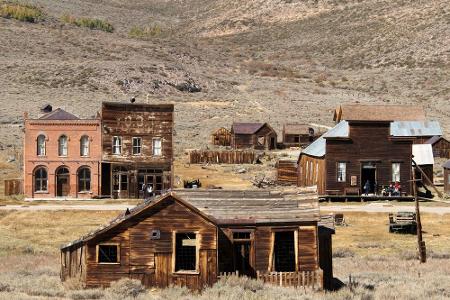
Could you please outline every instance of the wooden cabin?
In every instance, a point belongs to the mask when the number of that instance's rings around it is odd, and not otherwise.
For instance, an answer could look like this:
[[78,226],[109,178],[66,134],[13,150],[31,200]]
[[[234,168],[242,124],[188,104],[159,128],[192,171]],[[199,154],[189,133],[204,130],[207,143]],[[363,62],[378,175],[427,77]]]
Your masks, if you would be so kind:
[[63,281],[72,278],[79,278],[86,287],[108,286],[112,282],[124,277],[139,279],[146,287],[186,286],[191,289],[199,289],[213,284],[222,276],[231,272],[287,285],[319,287],[330,288],[332,278],[331,251],[331,236],[334,232],[334,226],[321,223],[317,198],[310,195],[303,197],[296,194],[283,194],[265,191],[180,190],[162,195],[121,214],[109,224],[61,248],[61,277]]
[[269,124],[265,123],[233,123],[231,130],[231,147],[235,149],[244,149],[249,148],[257,150],[269,150],[276,149],[277,145],[277,135],[273,128]]
[[444,173],[444,192],[447,192],[445,193],[450,194],[450,160],[449,160],[443,165]]
[[417,105],[409,105],[411,106],[403,105],[369,104],[355,104],[345,104],[339,105],[334,111],[333,120],[337,125],[340,121],[347,120],[386,120],[386,119],[398,121],[425,121],[426,119],[424,108]]
[[154,192],[159,194],[172,187],[173,141],[174,111],[174,104],[150,104],[103,102],[101,113],[103,130],[102,139],[102,185],[102,195],[115,198],[143,198],[143,186],[151,186]]
[[231,144],[231,131],[223,127],[222,127],[218,129],[211,134],[211,143],[212,145],[221,146],[230,146]]
[[289,123],[283,125],[282,136],[283,147],[305,147],[311,143],[320,135],[318,131],[313,126],[306,124],[297,124]]
[[411,195],[411,185],[412,147],[413,139],[391,130],[391,120],[351,120],[342,121],[301,152],[298,162],[298,186],[305,186],[317,185],[318,193],[325,196],[335,195],[340,196],[355,195],[359,197],[363,192],[365,183],[369,181],[369,195],[379,195],[382,188],[396,181],[400,182],[402,195]]
[[426,141],[424,142],[427,144],[431,144],[433,149],[433,153],[434,157],[449,158],[450,158],[450,141],[449,141],[442,136],[435,135]]

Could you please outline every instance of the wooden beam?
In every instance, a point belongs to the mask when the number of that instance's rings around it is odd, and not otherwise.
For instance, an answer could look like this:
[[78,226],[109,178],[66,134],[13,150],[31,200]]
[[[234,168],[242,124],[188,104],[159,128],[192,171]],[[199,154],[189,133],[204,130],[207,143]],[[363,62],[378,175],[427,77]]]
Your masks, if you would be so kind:
[[426,256],[425,243],[423,240],[422,232],[422,228],[420,214],[419,203],[417,195],[417,187],[414,168],[412,171],[413,191],[415,199],[416,223],[417,221],[417,236],[418,244],[419,258],[421,263],[425,263],[426,261]]
[[[430,179],[420,167],[413,159],[412,161],[414,165],[421,173],[430,184],[435,191],[441,199],[443,196],[441,192],[437,190],[436,186],[433,183]],[[412,178],[415,178],[415,174],[414,177]],[[414,170],[413,171],[414,173]]]

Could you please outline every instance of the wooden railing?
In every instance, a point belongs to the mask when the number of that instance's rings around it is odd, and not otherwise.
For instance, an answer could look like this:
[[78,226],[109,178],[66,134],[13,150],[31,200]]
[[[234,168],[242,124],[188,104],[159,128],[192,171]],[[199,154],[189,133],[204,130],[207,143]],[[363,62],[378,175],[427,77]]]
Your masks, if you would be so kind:
[[[319,269],[315,271],[284,272],[261,272],[257,271],[256,279],[261,280],[266,283],[271,284],[278,285],[284,287],[302,287],[314,289],[319,290],[323,288],[323,271]],[[224,277],[231,276],[239,276],[238,271],[233,272],[219,272],[219,279]]]

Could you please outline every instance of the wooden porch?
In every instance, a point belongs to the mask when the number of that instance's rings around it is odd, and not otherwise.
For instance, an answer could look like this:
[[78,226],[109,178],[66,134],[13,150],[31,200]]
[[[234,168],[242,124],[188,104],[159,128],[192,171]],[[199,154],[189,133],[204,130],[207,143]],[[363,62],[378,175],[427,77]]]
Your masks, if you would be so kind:
[[318,196],[320,201],[345,201],[343,202],[352,201],[358,201],[362,202],[369,201],[391,200],[402,201],[414,201],[414,196],[406,195],[394,196],[372,195],[356,195],[330,194],[326,194],[324,195],[320,195]]
[[[313,271],[286,272],[263,272],[257,271],[256,278],[254,279],[260,280],[266,283],[276,285],[283,287],[297,287],[310,288],[314,290],[323,290],[323,271],[320,269]],[[233,272],[220,272],[218,278],[219,279],[230,276],[239,276],[239,271]]]

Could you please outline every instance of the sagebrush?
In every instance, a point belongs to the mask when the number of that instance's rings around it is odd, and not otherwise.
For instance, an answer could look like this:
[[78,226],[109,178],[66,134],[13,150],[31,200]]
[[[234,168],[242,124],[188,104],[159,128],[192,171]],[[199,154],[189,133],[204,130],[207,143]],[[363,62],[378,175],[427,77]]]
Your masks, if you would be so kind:
[[0,5],[0,16],[7,18],[15,19],[21,21],[35,23],[39,21],[44,19],[44,15],[43,11],[39,8],[35,6],[26,4],[14,3],[5,3]]
[[66,14],[61,17],[61,21],[65,22],[66,23],[75,25],[79,27],[83,27],[88,28],[94,30],[99,30],[107,32],[112,32],[115,30],[114,29],[113,25],[108,22],[107,21],[95,18],[87,18],[85,17],[77,18],[73,16],[69,15]]

